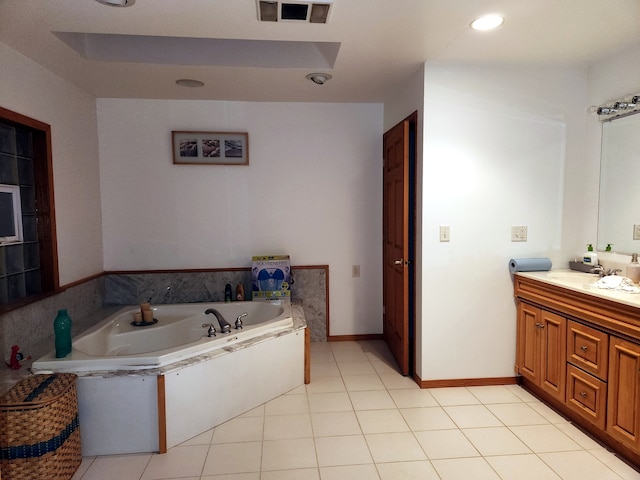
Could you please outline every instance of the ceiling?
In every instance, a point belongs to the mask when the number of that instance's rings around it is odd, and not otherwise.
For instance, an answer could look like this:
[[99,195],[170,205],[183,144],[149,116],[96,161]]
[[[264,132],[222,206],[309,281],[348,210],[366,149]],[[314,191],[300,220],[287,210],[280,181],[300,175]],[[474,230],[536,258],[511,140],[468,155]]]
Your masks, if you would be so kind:
[[[255,0],[138,0],[129,8],[109,7],[91,0],[0,0],[0,41],[96,97],[200,99],[260,101],[382,102],[388,93],[417,72],[425,61],[461,62],[485,64],[569,65],[586,66],[624,48],[640,43],[640,0],[334,0],[327,24],[296,22],[259,22]],[[198,59],[182,65],[173,57],[111,55],[107,48],[132,35],[152,46],[162,43],[164,37],[178,37],[178,57],[200,58],[201,50],[210,48],[197,43],[211,38],[222,51],[228,51],[228,40],[242,40],[243,44],[260,46],[258,59],[238,65],[198,65]],[[302,44],[340,46],[329,64],[308,65],[264,62],[270,55],[269,44],[297,47]],[[85,58],[63,41],[65,35],[82,48],[88,45],[86,38],[106,38],[107,53],[92,60]],[[469,22],[484,13],[501,13],[507,20],[496,31],[480,33],[468,29]],[[304,78],[315,70],[328,73],[334,77],[322,86]],[[206,84],[200,88],[179,87],[174,82],[183,78],[198,79]],[[289,60],[295,55],[306,56],[304,50],[284,55]]]

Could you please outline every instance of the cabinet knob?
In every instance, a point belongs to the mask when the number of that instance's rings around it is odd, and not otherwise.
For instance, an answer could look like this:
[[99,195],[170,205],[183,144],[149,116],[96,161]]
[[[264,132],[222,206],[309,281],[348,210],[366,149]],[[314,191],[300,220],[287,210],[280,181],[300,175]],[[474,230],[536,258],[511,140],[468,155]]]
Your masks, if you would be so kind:
[[583,398],[586,398],[587,394],[587,393],[583,391],[582,393],[581,391],[579,395]]
[[579,348],[584,352],[586,352],[588,349],[589,348],[585,345],[583,345]]
[[539,322],[536,322],[535,324],[536,328],[544,328],[544,324]]

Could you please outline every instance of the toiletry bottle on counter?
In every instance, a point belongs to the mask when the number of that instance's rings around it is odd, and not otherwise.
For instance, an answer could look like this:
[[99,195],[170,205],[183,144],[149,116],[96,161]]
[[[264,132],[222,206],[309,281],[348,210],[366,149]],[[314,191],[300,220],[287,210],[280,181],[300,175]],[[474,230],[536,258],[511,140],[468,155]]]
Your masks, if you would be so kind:
[[239,283],[236,287],[236,300],[239,301],[244,301],[244,294],[245,296],[244,289],[244,285]]
[[63,358],[71,352],[71,319],[68,314],[66,309],[58,310],[58,314],[54,321],[55,347],[56,358]]
[[638,261],[638,253],[634,253],[632,256],[631,262],[626,268],[626,276],[630,279],[635,283],[640,283],[640,264]]
[[232,293],[231,284],[227,283],[225,286],[225,302],[231,302],[232,300]]
[[593,250],[593,245],[588,243],[587,247],[587,251],[583,255],[583,264],[592,266],[594,267],[598,265],[598,260],[597,255]]

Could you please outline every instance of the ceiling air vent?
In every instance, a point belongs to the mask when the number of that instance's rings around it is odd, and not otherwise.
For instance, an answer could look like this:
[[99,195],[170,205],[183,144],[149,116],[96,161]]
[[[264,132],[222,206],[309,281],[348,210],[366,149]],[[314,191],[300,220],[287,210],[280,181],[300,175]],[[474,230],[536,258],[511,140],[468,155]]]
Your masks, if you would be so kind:
[[293,21],[313,23],[326,23],[330,12],[333,0],[317,0],[314,2],[283,2],[264,0],[257,0],[258,8],[258,16],[260,21],[276,22],[279,21]]

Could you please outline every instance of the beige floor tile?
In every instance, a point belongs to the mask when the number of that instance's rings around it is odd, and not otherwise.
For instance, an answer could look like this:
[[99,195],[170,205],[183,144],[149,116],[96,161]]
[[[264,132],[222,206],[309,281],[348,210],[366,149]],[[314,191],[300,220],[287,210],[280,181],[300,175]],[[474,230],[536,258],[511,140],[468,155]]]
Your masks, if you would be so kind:
[[334,350],[333,353],[335,359],[337,363],[346,362],[363,362],[368,361],[367,355],[359,349],[351,349],[353,350],[345,349],[341,349],[339,350]]
[[430,407],[438,406],[438,404],[433,396],[428,390],[420,389],[395,389],[389,391],[390,394],[398,408],[407,408]]
[[634,469],[615,455],[614,453],[605,449],[598,450],[591,450],[590,453],[596,458],[615,472],[624,480],[640,480],[640,472]]
[[515,435],[506,427],[491,427],[487,428],[462,429],[463,433],[483,456],[506,455],[512,455],[532,453],[530,449]]
[[152,455],[146,454],[138,455],[121,455],[99,456],[93,461],[82,478],[84,480],[112,480],[117,478],[119,480],[139,480],[150,461]]
[[561,480],[559,476],[535,454],[528,454],[524,455],[518,455],[496,456],[486,458],[487,461],[499,475],[504,480]]
[[363,435],[357,435],[353,436],[320,437],[315,439],[315,445],[317,454],[318,464],[321,467],[343,465],[352,465],[373,463],[368,447]]
[[373,375],[377,374],[371,363],[372,362],[366,361],[344,362],[338,362],[337,365],[342,375],[360,375],[369,374]]
[[416,432],[415,435],[426,454],[428,459],[432,460],[436,459],[449,458],[474,457],[480,456],[479,452],[460,430],[456,429],[454,430],[440,430]]
[[265,405],[263,404],[253,409],[248,411],[241,415],[239,416],[242,417],[247,417],[264,416],[265,410]]
[[529,402],[526,404],[535,411],[546,419],[549,423],[558,424],[570,423],[568,419],[556,412],[548,406],[540,402]]
[[378,472],[380,476],[381,480],[440,480],[440,479],[432,465],[429,461],[415,461],[411,462],[377,463]]
[[604,449],[604,447],[594,439],[590,437],[584,433],[571,423],[563,423],[559,424],[556,424],[556,427],[577,443],[586,450],[597,450]]
[[504,426],[484,405],[462,405],[460,406],[451,406],[443,407],[446,412],[456,424],[460,428],[476,428],[481,427]]
[[308,400],[306,395],[283,395],[270,401],[265,404],[265,415],[277,415],[290,414],[309,413],[309,407]]
[[452,429],[453,429],[457,426],[446,413],[442,407],[427,407],[423,408],[416,408],[402,409],[400,410],[411,430],[416,431]]
[[310,347],[312,354],[316,352],[320,352],[331,351],[331,347],[329,342],[311,342]]
[[385,386],[377,374],[372,374],[368,375],[342,375],[347,391],[361,391],[384,390]]
[[[198,480],[198,478],[201,480],[260,480],[260,472],[254,472],[252,473],[226,474],[222,475],[205,476],[199,477],[193,480]],[[181,478],[177,480],[182,480]]]
[[513,403],[491,404],[485,406],[490,411],[506,426],[529,425],[549,424],[548,420],[531,408],[529,404],[521,402],[522,403]]
[[307,393],[306,390],[306,385],[303,384],[293,389],[286,393],[284,394],[287,395],[303,395]]
[[317,377],[330,376],[340,376],[341,374],[339,369],[337,363],[311,363],[311,376],[313,382]]
[[382,433],[405,432],[410,430],[402,415],[398,409],[389,409],[387,410],[370,410],[356,411],[357,418],[364,434]]
[[376,390],[372,391],[350,391],[349,394],[352,403],[355,410],[373,410],[395,408],[396,406],[392,398],[387,390]]
[[330,347],[333,352],[340,351],[355,351],[362,352],[363,350],[362,346],[364,342],[354,341],[340,341],[338,342],[329,342]]
[[211,442],[213,437],[214,429],[210,429],[205,432],[190,439],[180,444],[180,446],[199,445],[209,445]]
[[263,443],[262,471],[301,469],[317,467],[316,452],[313,438],[307,439],[293,439],[265,441]]
[[507,389],[523,401],[529,403],[540,403],[540,400],[538,399],[519,385],[507,385],[503,387]]
[[365,436],[367,442],[375,463],[386,462],[400,462],[407,461],[426,460],[425,454],[413,434],[405,432],[401,433],[370,434]]
[[380,373],[379,376],[386,388],[390,390],[397,389],[419,389],[419,387],[415,381],[410,377],[406,377],[401,375],[397,373]]
[[337,393],[316,393],[308,395],[310,413],[349,411],[354,411],[349,396],[346,392],[339,392]]
[[80,465],[72,477],[71,480],[80,480],[81,478],[86,472],[95,459],[95,457],[83,457]]
[[338,466],[322,467],[320,470],[322,480],[380,480],[376,468],[373,464],[368,464],[366,465],[356,465]]
[[432,461],[434,467],[442,480],[501,480],[485,459],[479,457],[477,458],[441,459]]
[[509,389],[504,386],[474,386],[470,387],[466,387],[470,393],[480,400],[480,402],[486,405],[500,403],[515,403],[523,401]]
[[260,471],[262,449],[262,442],[246,442],[242,443],[216,444],[210,446],[209,452],[207,456],[202,475],[213,475],[239,473],[248,473]]
[[314,437],[337,436],[344,435],[360,435],[362,432],[356,416],[352,410],[345,412],[312,413],[311,416]]
[[586,479],[609,480],[620,480],[620,477],[612,470],[588,452],[584,451],[575,451],[571,452],[552,452],[539,454],[540,458],[556,472],[564,480],[582,480]]
[[387,374],[400,375],[400,371],[398,365],[394,362],[392,363],[375,359],[369,354],[367,354],[370,361],[373,367],[378,374]]
[[309,413],[304,414],[288,415],[278,415],[266,416],[264,420],[264,440],[274,440],[298,438],[311,438],[313,434],[311,426],[311,417]]
[[329,363],[335,363],[335,358],[332,351],[314,351],[312,348],[310,359],[312,366],[316,364]]
[[153,455],[140,480],[149,480],[184,477],[198,477],[202,472],[209,448],[207,445],[197,445],[193,446],[181,446],[170,449],[167,453],[159,455]]
[[222,443],[249,442],[254,441],[262,441],[264,417],[237,417],[216,427],[213,433],[211,443],[217,444]]
[[319,377],[312,378],[310,383],[306,386],[308,394],[315,393],[327,393],[342,392],[346,391],[345,385],[341,376],[317,376]]
[[439,388],[429,389],[429,391],[438,403],[439,405],[444,406],[471,405],[476,405],[481,403],[479,399],[472,394],[466,387],[448,387],[446,388]]
[[517,435],[524,443],[536,453],[547,452],[559,452],[583,450],[578,444],[565,434],[554,425],[534,425],[532,426],[518,426],[510,427],[511,431]]
[[306,469],[298,469],[274,471],[267,471],[262,473],[260,480],[320,480],[320,475],[317,468],[308,468]]

